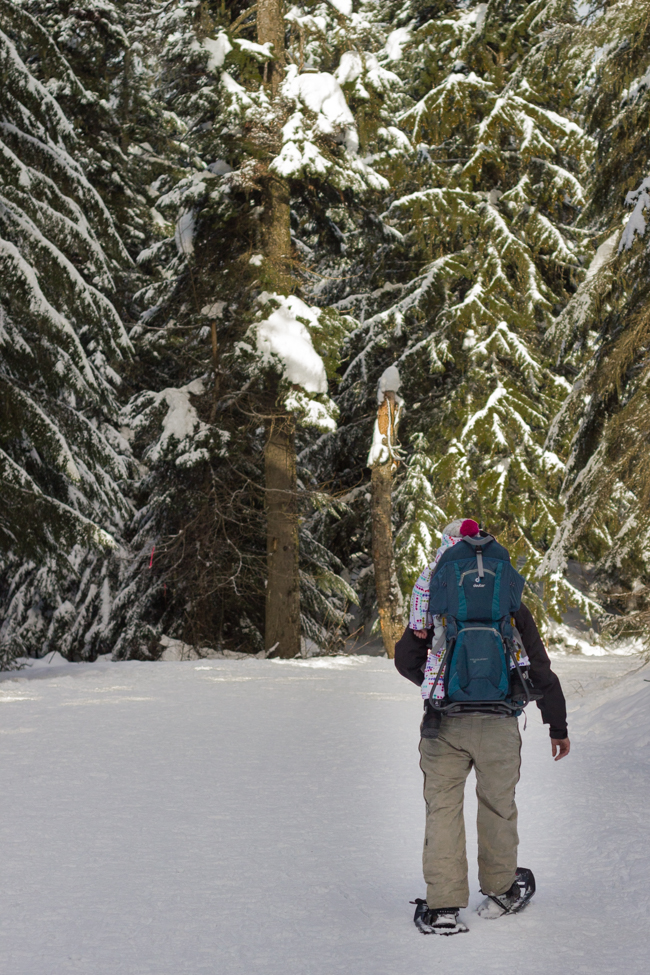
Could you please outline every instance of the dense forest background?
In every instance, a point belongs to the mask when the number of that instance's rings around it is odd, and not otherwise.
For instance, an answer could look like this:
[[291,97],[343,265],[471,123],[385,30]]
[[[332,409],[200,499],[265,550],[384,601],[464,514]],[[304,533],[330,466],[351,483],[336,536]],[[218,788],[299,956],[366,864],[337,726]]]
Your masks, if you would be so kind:
[[91,1],[0,0],[0,660],[59,651],[71,659],[159,657],[166,637],[214,650],[268,653],[270,493],[283,494],[268,472],[282,450],[296,472],[290,513],[299,553],[301,645],[291,652],[331,652],[376,616],[368,459],[381,374],[396,364],[401,379],[400,462],[392,481],[396,572],[405,597],[438,543],[436,533],[456,515],[473,516],[498,535],[530,582],[528,598],[547,622],[571,608],[612,633],[646,631],[650,562],[648,516],[650,509],[650,261],[645,212],[650,209],[650,2],[347,0],[295,3],[212,0]]

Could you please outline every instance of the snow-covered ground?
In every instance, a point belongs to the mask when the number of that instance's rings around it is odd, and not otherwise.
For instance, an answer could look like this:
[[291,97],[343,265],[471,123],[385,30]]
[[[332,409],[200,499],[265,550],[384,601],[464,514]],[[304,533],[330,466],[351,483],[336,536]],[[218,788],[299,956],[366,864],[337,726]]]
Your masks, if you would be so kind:
[[[529,711],[520,791],[520,864],[534,868],[539,891],[526,913],[497,921],[480,920],[473,911],[479,899],[473,862],[468,937],[424,938],[413,928],[410,900],[423,894],[420,865],[423,806],[417,751],[420,696],[384,658],[317,659],[291,662],[222,660],[164,663],[40,664],[28,671],[3,675],[0,684],[0,971],[5,975],[202,975],[414,975],[418,973],[562,975],[648,971],[647,919],[650,902],[650,687],[639,657],[574,657],[554,661],[569,698],[572,754],[556,765],[536,708]],[[474,818],[472,787],[468,789],[468,822]]]

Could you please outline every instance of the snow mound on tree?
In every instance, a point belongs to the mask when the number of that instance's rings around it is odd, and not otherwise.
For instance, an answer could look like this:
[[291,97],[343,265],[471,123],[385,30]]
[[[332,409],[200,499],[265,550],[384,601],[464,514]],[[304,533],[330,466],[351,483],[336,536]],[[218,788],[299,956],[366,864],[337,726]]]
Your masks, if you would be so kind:
[[396,457],[398,451],[392,437],[396,429],[403,401],[397,394],[401,384],[400,374],[396,365],[390,365],[381,375],[378,383],[377,398],[380,405],[384,402],[386,393],[391,392],[395,394],[395,405],[388,408],[394,411],[394,428],[389,421],[387,432],[382,433],[380,429],[379,416],[375,420],[372,445],[366,463],[369,468],[379,464],[384,464]]
[[402,27],[394,30],[388,35],[385,45],[385,49],[388,60],[395,61],[401,59],[403,51],[403,47],[411,40],[411,32],[409,27]]
[[194,251],[195,213],[191,210],[183,213],[179,218],[176,226],[175,235],[175,241],[179,254],[192,255]]
[[336,77],[328,72],[322,72],[299,74],[297,66],[289,65],[282,88],[284,96],[294,101],[298,105],[303,105],[318,117],[317,129],[324,135],[333,135],[338,130],[342,130],[343,140],[349,152],[356,152],[359,144],[354,117],[348,105],[344,94]]
[[[363,64],[359,55],[352,52],[345,52],[335,75],[327,72],[309,72],[300,74],[297,65],[288,65],[282,87],[282,95],[296,107],[282,129],[283,144],[280,152],[270,164],[271,171],[284,178],[296,178],[301,173],[327,179],[340,189],[348,186],[361,193],[370,188],[377,190],[388,190],[388,181],[358,156],[359,140],[355,120],[340,84],[357,77]],[[374,56],[366,55],[366,68],[370,69],[368,77],[376,75],[377,84],[381,89],[383,83],[378,62]],[[323,142],[345,147],[345,152],[320,152]],[[362,85],[356,92],[360,97],[369,98]],[[395,77],[389,72],[384,72],[386,79]]]
[[227,35],[222,30],[215,39],[205,38],[200,45],[196,42],[197,46],[207,50],[209,55],[207,66],[208,70],[215,71],[223,66],[226,57],[233,49],[231,44]]
[[363,71],[363,61],[358,51],[347,51],[342,54],[339,65],[335,73],[336,80],[341,84],[349,83],[355,81]]
[[197,379],[180,388],[170,387],[156,393],[148,391],[135,398],[124,411],[125,420],[137,434],[146,430],[154,417],[162,416],[160,435],[147,448],[144,455],[147,463],[154,463],[170,454],[174,456],[177,466],[186,467],[208,457],[203,445],[210,434],[210,427],[201,421],[195,408],[191,403],[190,396],[201,396],[206,392],[202,379]]
[[286,80],[283,86],[284,93],[289,97],[293,97],[300,100],[308,108],[315,113],[324,115],[333,125],[354,126],[354,118],[347,104],[344,93],[334,75],[326,72],[310,73],[299,75],[297,67],[292,65],[287,70]]
[[644,210],[650,210],[650,197],[648,193],[650,186],[650,177],[643,180],[637,190],[628,192],[625,201],[626,205],[635,207],[627,222],[618,246],[618,254],[624,249],[629,250],[633,244],[635,235],[644,236],[646,228],[646,222],[643,215]]
[[323,361],[314,348],[310,334],[303,320],[318,327],[319,309],[311,308],[295,296],[282,296],[265,293],[259,297],[261,301],[274,300],[278,306],[268,317],[255,326],[256,342],[264,367],[273,364],[273,360],[280,360],[283,374],[290,383],[301,386],[309,393],[327,393],[327,377]]
[[401,385],[401,380],[399,371],[396,365],[390,365],[382,374],[378,383],[377,398],[379,403],[383,402],[385,393],[389,391],[398,392]]

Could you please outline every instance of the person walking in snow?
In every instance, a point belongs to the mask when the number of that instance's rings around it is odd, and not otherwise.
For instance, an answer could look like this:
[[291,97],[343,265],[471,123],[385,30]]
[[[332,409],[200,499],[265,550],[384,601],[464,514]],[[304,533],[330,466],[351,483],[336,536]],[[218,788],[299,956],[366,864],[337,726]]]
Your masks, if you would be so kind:
[[[427,888],[426,900],[416,899],[415,924],[423,933],[454,934],[469,930],[459,919],[459,910],[467,907],[469,895],[463,809],[465,782],[472,767],[476,773],[479,883],[485,898],[477,910],[481,917],[492,918],[519,911],[536,890],[532,871],[517,866],[518,835],[515,790],[519,778],[521,741],[517,716],[528,701],[536,699],[544,723],[550,726],[551,752],[556,761],[569,754],[566,707],[559,680],[554,673],[531,612],[520,599],[524,581],[510,564],[508,553],[472,519],[459,519],[444,527],[441,546],[414,586],[409,623],[395,650],[395,664],[400,674],[422,687],[426,710],[421,727],[420,751],[426,809],[423,870]],[[486,683],[486,667],[493,667],[502,666],[507,680],[500,679],[501,692],[494,690],[496,677]],[[481,619],[472,618],[472,600],[490,599],[474,613]],[[499,589],[501,578],[512,580]],[[445,613],[436,613],[434,609],[445,606]]]

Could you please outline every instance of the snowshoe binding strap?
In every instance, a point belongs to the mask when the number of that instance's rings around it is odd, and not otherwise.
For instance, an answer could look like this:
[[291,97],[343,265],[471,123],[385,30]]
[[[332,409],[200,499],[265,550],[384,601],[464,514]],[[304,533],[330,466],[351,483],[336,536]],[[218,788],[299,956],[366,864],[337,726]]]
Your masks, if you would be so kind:
[[446,936],[461,933],[465,933],[469,930],[465,924],[459,920],[459,908],[445,908],[429,909],[426,900],[418,898],[409,903],[415,904],[414,922],[419,931],[424,934],[434,934]]
[[[478,912],[480,916],[490,919],[518,913],[527,906],[535,892],[536,888],[534,876],[531,870],[527,868],[517,868],[515,881],[506,893],[499,895],[487,894],[485,902],[479,907]],[[491,907],[487,902],[491,902],[495,907]]]

